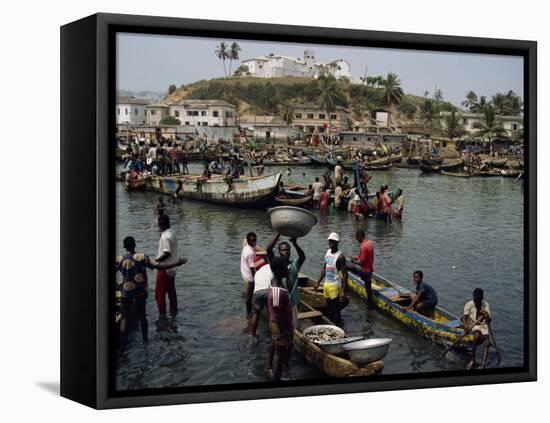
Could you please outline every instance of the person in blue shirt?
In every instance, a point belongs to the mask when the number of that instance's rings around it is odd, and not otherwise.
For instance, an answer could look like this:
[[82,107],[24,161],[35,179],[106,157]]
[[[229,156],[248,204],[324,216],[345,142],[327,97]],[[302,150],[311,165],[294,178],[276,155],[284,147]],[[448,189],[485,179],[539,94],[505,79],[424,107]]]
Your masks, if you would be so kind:
[[123,241],[123,245],[126,251],[125,255],[116,257],[116,271],[122,273],[122,280],[117,282],[117,289],[119,289],[121,294],[120,303],[120,312],[121,316],[119,328],[122,335],[120,341],[122,347],[126,347],[126,340],[128,329],[128,322],[133,310],[136,319],[140,322],[143,341],[148,342],[148,324],[146,316],[146,301],[148,294],[148,284],[147,269],[167,270],[185,264],[188,260],[180,257],[170,264],[160,263],[150,258],[146,254],[136,252],[136,243],[135,238],[131,236],[126,236]]
[[434,313],[438,300],[436,292],[434,288],[425,282],[423,282],[423,271],[418,270],[413,273],[413,279],[416,286],[416,292],[411,295],[411,304],[405,309],[408,311],[415,311],[428,317],[433,318]]

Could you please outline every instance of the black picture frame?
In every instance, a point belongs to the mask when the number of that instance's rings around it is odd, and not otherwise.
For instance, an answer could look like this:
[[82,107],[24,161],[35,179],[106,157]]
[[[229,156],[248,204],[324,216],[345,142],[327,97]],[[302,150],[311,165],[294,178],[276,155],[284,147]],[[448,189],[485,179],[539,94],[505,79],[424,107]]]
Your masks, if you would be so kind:
[[[294,26],[111,14],[96,14],[61,27],[61,395],[97,409],[312,395],[532,381],[537,378],[536,317],[537,294],[536,255],[537,225],[536,205],[537,75],[537,43],[526,41]],[[524,253],[525,288],[524,309],[524,367],[509,369],[489,369],[472,373],[461,372],[387,376],[369,380],[333,380],[322,384],[303,381],[276,383],[213,386],[115,393],[110,382],[114,364],[110,350],[110,313],[112,306],[109,300],[113,284],[112,259],[114,255],[114,147],[109,143],[114,133],[115,75],[115,36],[116,32],[137,32],[145,34],[187,35],[277,41],[305,42],[322,44],[513,55],[524,56],[525,133],[526,147]]]

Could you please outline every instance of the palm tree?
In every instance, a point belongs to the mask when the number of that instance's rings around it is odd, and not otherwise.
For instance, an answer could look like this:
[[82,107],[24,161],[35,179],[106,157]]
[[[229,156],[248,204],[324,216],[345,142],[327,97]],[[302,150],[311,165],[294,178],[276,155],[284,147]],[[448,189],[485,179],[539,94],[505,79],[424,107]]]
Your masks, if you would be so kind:
[[496,111],[492,105],[486,105],[483,110],[484,120],[481,124],[482,128],[472,134],[475,138],[476,137],[486,138],[490,145],[490,151],[492,154],[492,139],[499,137],[507,137],[507,134],[501,123],[497,122],[496,117]]
[[479,99],[479,100],[473,107],[471,111],[475,113],[484,113],[484,111],[489,104],[490,106],[490,103],[486,101],[486,96],[481,96]]
[[221,42],[217,47],[215,51],[217,58],[221,60],[223,65],[225,78],[227,75],[225,64],[225,61],[229,58],[229,54],[230,52],[228,47],[226,43],[225,42]]
[[337,103],[341,102],[343,98],[343,94],[340,89],[336,80],[334,77],[323,77],[319,79],[318,94],[318,99],[319,107],[326,111],[329,114],[335,110]]
[[289,100],[288,100],[283,103],[282,108],[282,119],[286,122],[287,126],[287,128],[292,124],[295,118],[295,108],[293,103]]
[[495,113],[501,115],[505,115],[507,111],[507,98],[504,94],[500,93],[496,93],[492,98],[492,103],[495,109]]
[[464,108],[465,106],[468,110],[473,111],[478,101],[478,99],[477,95],[474,91],[470,90],[470,91],[466,93],[465,100],[461,103]]
[[239,53],[241,49],[237,42],[233,42],[230,47],[229,50],[228,54],[229,64],[229,70],[228,74],[231,75],[231,66],[233,61],[235,61],[239,60]]
[[335,78],[330,76],[326,76],[319,79],[318,92],[318,103],[320,108],[324,110],[327,114],[329,118],[329,128],[331,123],[330,116],[336,109],[337,104],[344,102],[344,96]]
[[420,117],[425,123],[425,124],[431,128],[433,126],[437,116],[437,111],[433,100],[426,97],[420,108]]
[[456,115],[456,110],[452,110],[451,115],[445,117],[445,132],[448,138],[452,140],[461,136],[465,134],[465,129],[460,120],[460,117]]
[[381,96],[383,100],[387,106],[388,110],[388,114],[387,127],[390,128],[391,114],[391,107],[399,105],[404,95],[403,89],[401,87],[401,82],[396,74],[390,72],[387,75],[386,79],[383,80],[382,85],[382,91]]

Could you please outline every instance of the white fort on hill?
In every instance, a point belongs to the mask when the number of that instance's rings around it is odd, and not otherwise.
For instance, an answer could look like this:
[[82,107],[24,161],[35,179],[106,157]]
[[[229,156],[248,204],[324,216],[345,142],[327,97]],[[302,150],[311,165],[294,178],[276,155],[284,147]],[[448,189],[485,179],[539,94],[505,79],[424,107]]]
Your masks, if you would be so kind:
[[266,56],[262,56],[242,61],[241,64],[247,67],[250,75],[257,77],[266,78],[292,76],[295,77],[306,77],[317,78],[324,73],[330,74],[337,78],[346,77],[351,79],[350,65],[347,61],[340,59],[324,64],[315,61],[314,51],[306,50],[303,58],[299,58],[273,54]]

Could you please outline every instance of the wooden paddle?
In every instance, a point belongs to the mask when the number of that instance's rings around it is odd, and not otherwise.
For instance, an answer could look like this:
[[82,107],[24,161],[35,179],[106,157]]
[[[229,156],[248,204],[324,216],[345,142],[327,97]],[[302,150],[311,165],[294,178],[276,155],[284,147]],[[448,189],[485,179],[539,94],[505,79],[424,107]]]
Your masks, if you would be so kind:
[[474,324],[469,327],[467,331],[466,329],[463,334],[449,347],[444,351],[440,357],[441,359],[458,344],[464,337],[468,335],[475,326],[481,323],[481,322],[484,318],[484,316],[480,316],[474,323]]
[[489,333],[491,340],[492,343],[495,348],[496,353],[497,357],[497,361],[496,366],[498,366],[500,364],[501,360],[501,351],[499,347],[497,345],[496,340],[492,331],[491,326],[489,322],[487,322],[488,328]]

